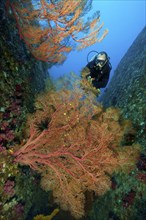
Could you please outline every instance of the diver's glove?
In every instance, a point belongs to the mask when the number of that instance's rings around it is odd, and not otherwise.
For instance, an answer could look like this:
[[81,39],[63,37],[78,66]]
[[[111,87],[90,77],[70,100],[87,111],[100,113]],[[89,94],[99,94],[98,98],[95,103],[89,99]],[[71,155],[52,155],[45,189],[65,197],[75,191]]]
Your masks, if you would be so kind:
[[99,95],[101,92],[101,90],[100,89],[96,89]]
[[92,79],[90,75],[87,79],[89,83],[92,83]]

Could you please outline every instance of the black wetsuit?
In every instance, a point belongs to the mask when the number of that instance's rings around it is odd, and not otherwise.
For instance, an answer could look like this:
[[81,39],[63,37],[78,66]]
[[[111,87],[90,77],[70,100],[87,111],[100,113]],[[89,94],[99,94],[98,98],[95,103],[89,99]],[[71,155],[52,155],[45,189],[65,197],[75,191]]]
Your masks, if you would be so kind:
[[89,74],[85,77],[88,78],[90,76],[92,76],[90,77],[95,79],[93,80],[92,81],[93,86],[97,88],[97,89],[100,88],[105,88],[109,80],[110,72],[112,68],[112,67],[109,61],[100,69],[99,68],[95,66],[95,59],[91,61],[87,64],[86,68],[87,67],[88,67],[90,71],[90,74]]

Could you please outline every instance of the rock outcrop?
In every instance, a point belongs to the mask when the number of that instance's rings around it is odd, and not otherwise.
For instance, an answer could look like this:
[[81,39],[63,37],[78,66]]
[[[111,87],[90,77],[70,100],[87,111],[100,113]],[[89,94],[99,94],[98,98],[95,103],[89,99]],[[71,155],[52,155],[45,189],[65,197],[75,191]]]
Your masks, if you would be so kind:
[[29,109],[33,101],[33,97],[38,93],[44,89],[45,85],[45,81],[48,75],[48,64],[37,60],[33,58],[24,42],[20,37],[17,27],[15,18],[9,6],[6,2],[10,2],[2,0],[0,3],[0,33],[1,31],[0,40],[0,52],[1,50],[0,57],[0,92],[2,95],[0,99],[0,106],[4,108],[6,104],[15,91],[19,87],[23,93],[24,97],[27,101],[26,105]]
[[105,107],[113,106],[121,109],[124,116],[125,117],[132,120],[133,123],[139,134],[139,140],[145,137],[146,127],[146,28],[146,26],[137,37],[120,62],[107,88],[103,94],[100,98],[100,102],[102,102]]

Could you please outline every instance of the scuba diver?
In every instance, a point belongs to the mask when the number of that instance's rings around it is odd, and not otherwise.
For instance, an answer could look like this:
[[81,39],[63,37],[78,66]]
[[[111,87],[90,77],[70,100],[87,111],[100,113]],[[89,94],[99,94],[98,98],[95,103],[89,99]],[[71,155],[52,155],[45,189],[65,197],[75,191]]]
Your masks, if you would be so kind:
[[90,51],[88,55],[92,52],[96,52],[98,54],[94,56],[93,57],[88,63],[88,56],[87,59],[88,64],[86,66],[88,69],[89,70],[85,72],[87,73],[88,71],[88,75],[85,76],[88,81],[88,82],[92,83],[93,87],[97,88],[95,89],[105,88],[109,80],[110,72],[112,68],[112,67],[109,60],[110,59],[107,54],[106,52],[99,52],[99,53],[95,51]]

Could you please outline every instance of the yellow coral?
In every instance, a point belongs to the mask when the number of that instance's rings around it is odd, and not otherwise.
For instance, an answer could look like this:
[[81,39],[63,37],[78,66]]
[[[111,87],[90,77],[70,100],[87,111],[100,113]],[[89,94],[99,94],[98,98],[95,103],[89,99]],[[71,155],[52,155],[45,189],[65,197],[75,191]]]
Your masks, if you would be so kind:
[[52,220],[52,218],[56,215],[58,215],[56,214],[60,211],[59,210],[57,207],[51,214],[46,216],[42,215],[41,214],[34,217],[33,220]]

